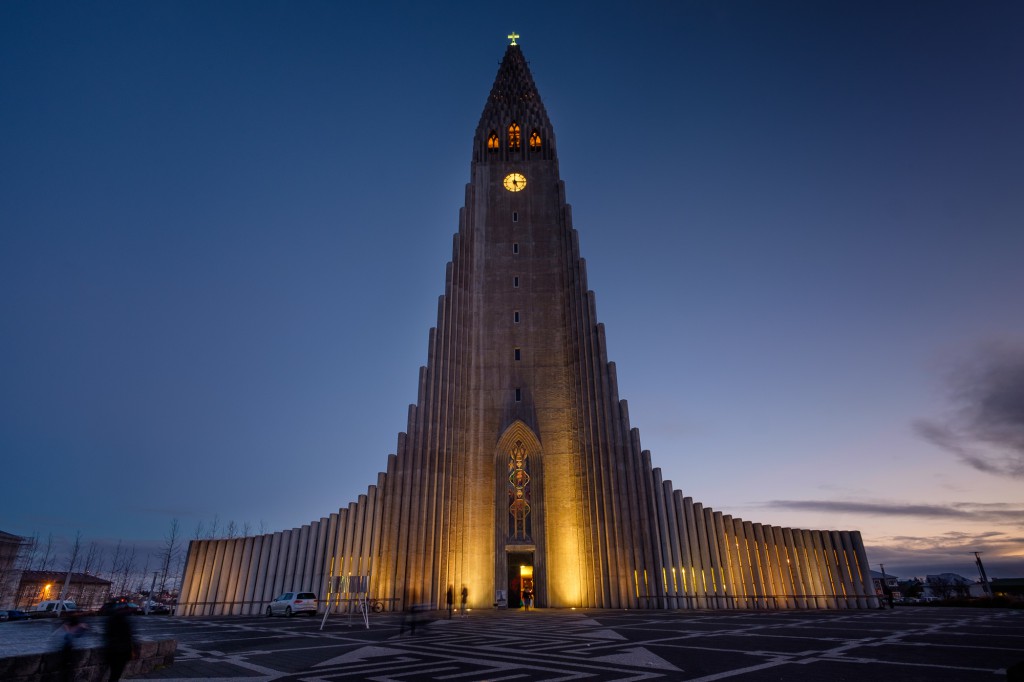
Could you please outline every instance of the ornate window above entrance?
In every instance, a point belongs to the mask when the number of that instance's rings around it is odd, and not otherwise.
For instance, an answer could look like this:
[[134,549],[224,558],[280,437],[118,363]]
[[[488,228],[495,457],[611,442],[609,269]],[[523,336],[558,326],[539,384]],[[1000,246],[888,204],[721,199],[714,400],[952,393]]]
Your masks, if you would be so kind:
[[513,541],[531,541],[530,497],[530,465],[527,450],[521,440],[516,440],[508,452],[508,465],[509,532],[509,539]]

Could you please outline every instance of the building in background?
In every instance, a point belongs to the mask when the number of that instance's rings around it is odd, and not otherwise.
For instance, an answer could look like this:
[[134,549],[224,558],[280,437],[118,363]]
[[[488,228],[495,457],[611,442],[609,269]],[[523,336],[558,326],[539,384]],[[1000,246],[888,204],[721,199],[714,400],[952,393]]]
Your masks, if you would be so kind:
[[[328,601],[338,598],[339,576],[368,576],[368,591],[388,609],[405,609],[416,603],[443,609],[450,588],[472,607],[517,606],[527,589],[538,607],[663,608],[861,608],[878,606],[859,532],[794,529],[750,522],[703,506],[663,479],[630,423],[626,402],[619,397],[614,363],[610,362],[560,174],[554,132],[524,56],[514,40],[505,53],[473,138],[470,177],[439,304],[437,327],[430,330],[427,365],[420,370],[418,397],[384,473],[355,502],[301,528],[253,537],[191,542],[177,614],[261,613],[271,598],[289,590],[313,591]],[[601,143],[612,160],[623,137],[609,122],[608,139]]]
[[15,608],[23,610],[30,609],[41,601],[56,600],[60,598],[66,583],[68,588],[63,593],[63,599],[74,602],[80,610],[96,610],[109,599],[111,585],[110,581],[86,574],[62,571],[35,571],[27,570],[21,572],[19,581]]
[[0,610],[14,608],[21,571],[21,561],[23,554],[31,545],[31,539],[5,532],[0,530]]

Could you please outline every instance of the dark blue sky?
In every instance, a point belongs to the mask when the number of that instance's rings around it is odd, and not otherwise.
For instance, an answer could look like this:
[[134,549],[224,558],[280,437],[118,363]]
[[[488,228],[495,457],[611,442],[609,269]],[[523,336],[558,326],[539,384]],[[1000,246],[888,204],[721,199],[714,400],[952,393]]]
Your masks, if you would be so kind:
[[156,541],[176,516],[187,533],[215,518],[279,530],[331,513],[374,483],[413,402],[469,172],[471,138],[511,30],[517,30],[557,135],[562,174],[630,416],[667,479],[707,505],[754,520],[795,526],[862,528],[871,559],[904,576],[949,569],[972,577],[970,550],[983,550],[995,576],[1024,575],[1024,313],[1024,40],[1024,6],[1015,2],[394,3],[260,2],[66,3],[6,1],[0,5],[0,451],[4,464],[0,530],[102,540]]

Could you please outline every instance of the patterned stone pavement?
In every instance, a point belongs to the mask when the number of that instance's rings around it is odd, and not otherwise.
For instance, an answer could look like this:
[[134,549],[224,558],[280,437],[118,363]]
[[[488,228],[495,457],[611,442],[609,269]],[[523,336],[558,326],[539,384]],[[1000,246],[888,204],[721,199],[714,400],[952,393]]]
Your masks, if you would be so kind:
[[1006,667],[1024,659],[1024,611],[969,609],[906,608],[893,611],[771,612],[516,611],[487,611],[421,624],[412,635],[398,614],[371,615],[370,630],[357,618],[333,615],[321,632],[319,619],[236,617],[185,619],[153,617],[134,621],[141,636],[149,638],[177,637],[179,646],[175,664],[144,678],[168,680],[290,680],[312,682],[339,680],[410,681],[590,680],[602,682],[616,680],[734,680],[741,682],[773,680],[841,681],[845,680],[959,682],[1004,680]]

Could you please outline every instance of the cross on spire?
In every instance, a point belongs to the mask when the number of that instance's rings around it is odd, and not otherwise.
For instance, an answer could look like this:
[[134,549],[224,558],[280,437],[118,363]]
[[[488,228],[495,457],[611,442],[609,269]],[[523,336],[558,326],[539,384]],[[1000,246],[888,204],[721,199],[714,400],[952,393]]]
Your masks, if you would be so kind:
[[510,45],[514,46],[517,45],[516,40],[521,37],[519,34],[513,31],[513,32],[508,35],[507,38],[511,40],[511,41]]

